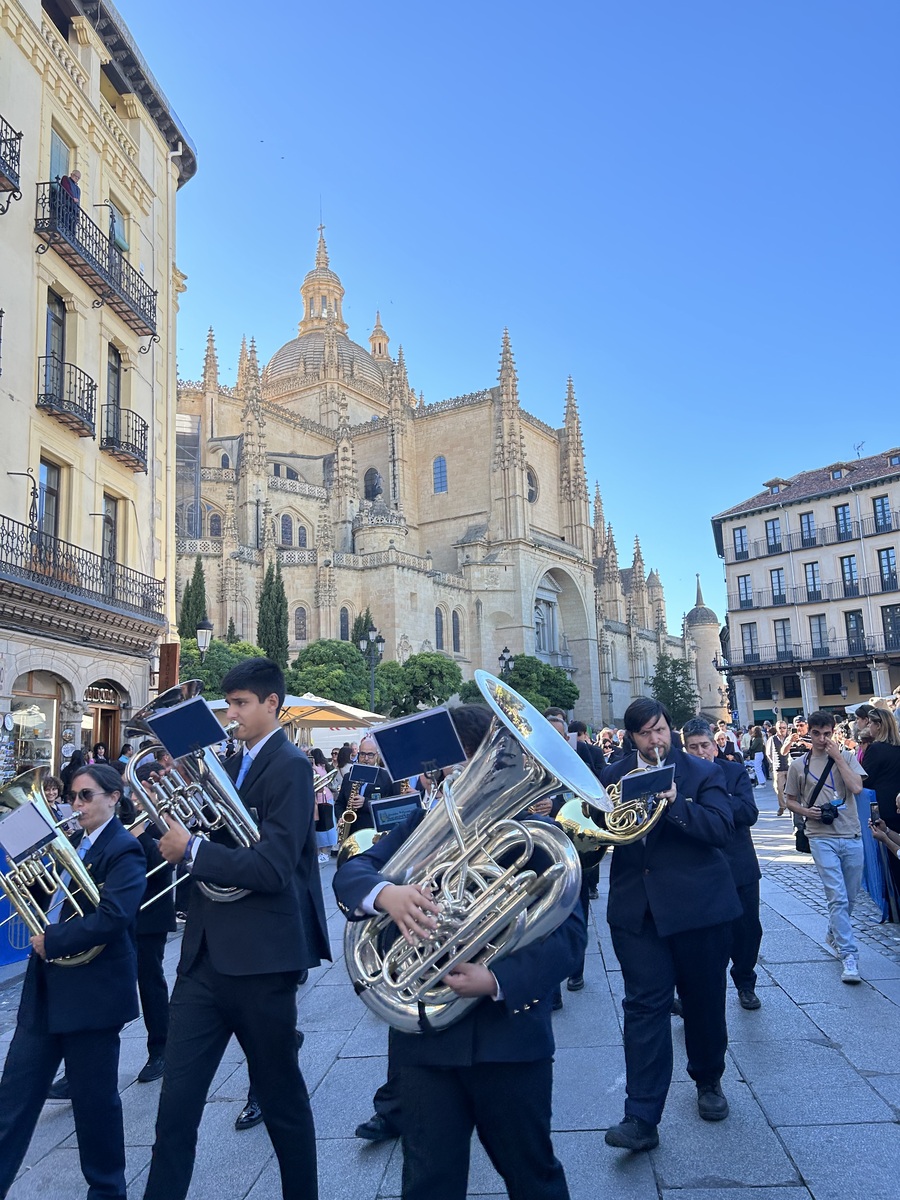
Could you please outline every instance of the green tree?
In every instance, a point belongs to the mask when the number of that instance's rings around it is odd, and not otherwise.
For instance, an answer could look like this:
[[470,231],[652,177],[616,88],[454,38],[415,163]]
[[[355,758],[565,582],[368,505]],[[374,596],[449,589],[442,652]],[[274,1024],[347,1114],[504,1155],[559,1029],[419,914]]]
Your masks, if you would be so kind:
[[225,641],[229,644],[234,644],[239,640],[237,636],[233,617],[229,619],[227,632]]
[[399,717],[415,711],[416,705],[410,694],[408,682],[403,666],[394,659],[377,664],[375,673],[376,711],[392,717]]
[[509,685],[542,712],[549,707],[557,707],[569,711],[574,708],[579,696],[579,690],[563,669],[543,662],[534,656],[520,654],[515,656],[514,665],[504,678]]
[[181,641],[179,679],[182,682],[192,679],[199,679],[204,683],[203,696],[209,700],[222,698],[221,682],[229,669],[246,658],[262,656],[263,652],[259,647],[248,642],[238,641],[231,643],[221,639],[212,639],[203,663],[201,664],[196,638],[186,638]]
[[284,669],[288,667],[288,605],[280,565],[270,561],[265,575],[259,602],[258,615],[257,641],[271,659]]
[[455,661],[438,652],[427,652],[413,655],[403,665],[403,671],[410,697],[416,707],[432,707],[446,702],[462,686],[462,677],[460,669]]
[[368,606],[364,613],[356,617],[353,624],[351,632],[350,640],[354,645],[358,647],[361,640],[368,639],[369,631],[376,627],[371,612]]
[[658,659],[655,672],[650,681],[650,686],[653,697],[665,706],[669,713],[674,727],[680,727],[699,711],[699,697],[694,688],[691,664],[686,660],[674,658],[667,654],[661,654]]
[[487,702],[474,680],[469,680],[464,682],[459,689],[458,694],[461,703],[481,703],[486,705]]
[[207,604],[205,588],[205,579],[201,556],[197,554],[192,577],[186,586],[183,595],[178,627],[179,636],[183,639],[195,637],[198,624],[207,617]]
[[286,675],[287,688],[290,693],[300,695],[309,692],[326,699],[359,707],[368,707],[368,666],[359,649],[350,642],[330,639],[321,639],[311,643],[299,653]]

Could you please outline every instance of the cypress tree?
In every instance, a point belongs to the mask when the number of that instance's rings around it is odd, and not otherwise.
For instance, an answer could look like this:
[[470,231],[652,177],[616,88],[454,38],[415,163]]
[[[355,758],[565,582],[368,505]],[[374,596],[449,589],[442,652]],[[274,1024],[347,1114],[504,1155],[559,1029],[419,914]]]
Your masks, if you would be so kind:
[[272,602],[273,642],[268,651],[270,657],[285,671],[288,666],[288,604],[281,569],[280,560],[276,566],[272,590]]
[[271,657],[270,649],[276,642],[273,604],[273,594],[275,579],[275,572],[274,563],[270,561],[266,571],[259,601],[257,632],[257,644]]
[[233,617],[229,619],[227,632],[225,640],[227,644],[235,644],[238,640]]

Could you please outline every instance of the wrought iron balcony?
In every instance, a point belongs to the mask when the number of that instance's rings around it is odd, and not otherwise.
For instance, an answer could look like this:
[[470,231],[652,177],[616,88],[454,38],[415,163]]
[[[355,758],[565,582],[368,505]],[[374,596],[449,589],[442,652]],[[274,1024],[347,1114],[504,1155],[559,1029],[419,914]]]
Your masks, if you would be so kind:
[[102,409],[100,441],[100,449],[108,452],[121,463],[135,471],[147,471],[148,423],[130,409],[123,409],[116,405],[106,404]]
[[44,410],[81,437],[94,437],[95,430],[96,384],[87,374],[72,364],[63,362],[54,355],[41,356],[38,361],[38,384],[37,407]]
[[130,611],[157,622],[164,620],[164,586],[162,582],[45,533],[36,527],[0,515],[0,576],[29,582],[40,589],[61,593],[68,597],[81,597],[114,609]]
[[22,132],[16,133],[8,122],[0,116],[0,194],[6,193],[5,202],[0,201],[0,216],[6,213],[13,199],[20,200],[22,195],[20,187],[20,159]]
[[822,663],[839,663],[846,660],[871,660],[873,656],[885,654],[900,655],[900,635],[879,633],[874,635],[860,635],[850,638],[830,638],[824,642],[798,642],[781,646],[767,645],[745,650],[741,648],[733,649],[729,656],[729,666],[732,671],[748,668],[780,666],[791,663],[795,669],[813,663],[820,669]]
[[38,254],[52,246],[80,277],[86,280],[100,298],[94,302],[95,308],[107,303],[135,333],[144,336],[156,336],[157,322],[157,294],[124,257],[112,238],[83,211],[78,203],[57,182],[37,183],[35,231],[44,244],[38,247]]

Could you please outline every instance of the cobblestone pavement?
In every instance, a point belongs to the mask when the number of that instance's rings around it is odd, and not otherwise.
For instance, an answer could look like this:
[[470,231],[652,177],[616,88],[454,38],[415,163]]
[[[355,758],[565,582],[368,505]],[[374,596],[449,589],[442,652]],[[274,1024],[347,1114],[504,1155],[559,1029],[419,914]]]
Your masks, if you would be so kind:
[[[825,918],[818,879],[809,859],[794,852],[790,820],[776,818],[774,795],[768,786],[756,791],[762,814],[755,835],[763,870],[761,913],[765,932],[759,970],[760,1011],[744,1012],[730,989],[728,999],[730,1042],[724,1085],[732,1116],[718,1125],[698,1120],[693,1087],[686,1073],[682,1026],[674,1020],[675,1076],[660,1131],[660,1148],[648,1155],[629,1155],[605,1147],[602,1132],[622,1116],[624,1066],[621,1045],[621,975],[611,947],[602,897],[593,906],[585,991],[565,995],[565,1008],[554,1017],[557,1044],[553,1125],[556,1150],[566,1167],[572,1200],[768,1200],[895,1200],[900,1149],[900,1048],[896,1034],[900,1012],[900,954],[891,927],[876,925],[874,907],[863,901],[857,911],[862,985],[841,985],[839,964],[824,949]],[[300,1061],[310,1090],[317,1125],[321,1200],[372,1200],[399,1196],[400,1152],[398,1144],[364,1145],[352,1137],[355,1124],[370,1115],[372,1093],[385,1076],[386,1031],[354,997],[340,957],[343,920],[331,901],[329,865],[323,871],[336,963],[314,971],[299,997],[299,1025],[307,1034]],[[231,1128],[245,1096],[247,1077],[240,1049],[232,1043],[215,1079],[203,1122],[191,1200],[274,1200],[281,1194],[270,1144],[263,1126],[239,1135]],[[47,1102],[11,1199],[81,1200],[86,1190],[78,1167],[70,1104]],[[120,1073],[128,1154],[129,1195],[138,1200],[146,1177],[159,1085],[133,1083],[145,1056],[143,1027],[138,1021],[124,1031]],[[470,1198],[503,1195],[502,1183],[476,1145],[470,1178]],[[0,992],[0,1055],[8,1045],[19,985],[12,983]],[[180,940],[174,937],[167,951],[167,969],[173,973]]]

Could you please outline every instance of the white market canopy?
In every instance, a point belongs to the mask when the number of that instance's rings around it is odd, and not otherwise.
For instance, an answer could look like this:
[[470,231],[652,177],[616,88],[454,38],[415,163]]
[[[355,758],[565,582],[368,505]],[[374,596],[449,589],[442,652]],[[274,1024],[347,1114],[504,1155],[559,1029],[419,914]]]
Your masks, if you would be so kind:
[[[286,695],[280,718],[282,724],[297,725],[307,728],[357,728],[370,726],[385,720],[382,715],[329,700],[308,693],[301,696]],[[227,700],[210,701],[210,708],[217,713],[223,713],[228,707]]]

